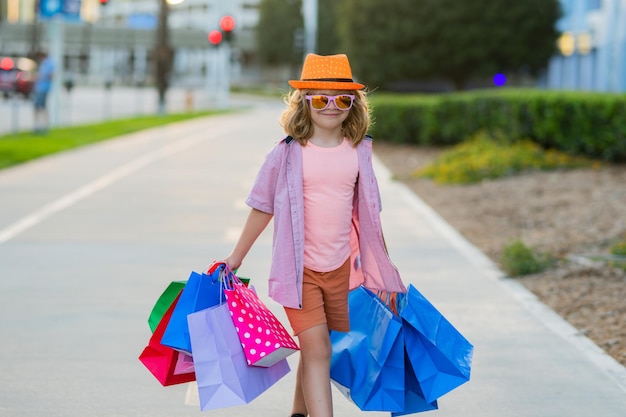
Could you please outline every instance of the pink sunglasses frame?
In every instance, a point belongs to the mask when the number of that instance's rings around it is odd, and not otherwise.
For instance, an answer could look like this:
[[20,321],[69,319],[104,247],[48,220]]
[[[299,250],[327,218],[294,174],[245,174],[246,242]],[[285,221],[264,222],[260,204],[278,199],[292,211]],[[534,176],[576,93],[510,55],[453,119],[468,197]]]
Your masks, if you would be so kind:
[[[312,95],[305,95],[305,98],[310,102],[311,109],[319,111],[327,109],[330,105],[331,101],[337,109],[343,111],[347,111],[351,109],[354,103],[355,99],[355,95],[347,94],[341,94],[332,96],[324,94],[316,94]],[[313,107],[312,100],[315,97],[327,97],[328,101],[325,107],[319,109]],[[345,109],[338,106],[337,107],[336,98],[341,96],[346,96],[351,98],[351,102],[349,107]]]

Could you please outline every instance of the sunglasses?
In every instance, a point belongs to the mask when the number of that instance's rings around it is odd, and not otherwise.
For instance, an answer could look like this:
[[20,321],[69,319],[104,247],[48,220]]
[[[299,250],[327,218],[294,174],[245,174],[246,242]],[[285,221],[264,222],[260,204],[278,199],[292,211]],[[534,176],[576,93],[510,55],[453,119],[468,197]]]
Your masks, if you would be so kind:
[[346,111],[350,109],[354,103],[355,95],[343,94],[334,96],[324,95],[319,94],[317,95],[306,95],[305,98],[310,101],[311,108],[317,110],[324,110],[329,106],[331,102],[334,103],[335,107],[340,110]]

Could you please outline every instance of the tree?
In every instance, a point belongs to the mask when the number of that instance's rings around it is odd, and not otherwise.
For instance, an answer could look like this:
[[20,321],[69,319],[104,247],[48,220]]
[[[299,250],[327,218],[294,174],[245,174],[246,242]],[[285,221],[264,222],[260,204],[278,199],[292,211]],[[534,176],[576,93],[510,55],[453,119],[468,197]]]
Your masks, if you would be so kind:
[[557,31],[555,26],[560,14],[559,0],[528,0],[513,2],[506,0],[431,0],[408,1],[404,0],[341,0],[339,15],[343,22],[339,27],[342,46],[350,55],[353,69],[369,86],[383,86],[393,81],[422,80],[442,77],[449,80],[460,90],[470,78],[490,76],[497,72],[525,72],[536,74],[546,66],[556,47]]
[[342,2],[337,0],[318,0],[318,25],[317,48],[317,53],[323,55],[328,55],[342,53],[339,37],[339,32],[337,29],[337,24],[343,22],[343,19],[337,19],[337,6]]
[[262,0],[259,4],[259,21],[257,27],[257,49],[261,63],[269,65],[276,65],[291,64],[301,61],[303,53],[295,48],[295,39],[298,29],[303,27],[303,21],[301,13],[301,0]]
[[[302,64],[303,54],[303,36],[304,24],[302,16],[302,0],[261,0],[259,6],[260,18],[257,28],[258,51],[262,63],[272,65],[288,64],[297,65]],[[316,53],[327,55],[341,52],[336,23],[336,10],[337,0],[318,0],[318,25]]]

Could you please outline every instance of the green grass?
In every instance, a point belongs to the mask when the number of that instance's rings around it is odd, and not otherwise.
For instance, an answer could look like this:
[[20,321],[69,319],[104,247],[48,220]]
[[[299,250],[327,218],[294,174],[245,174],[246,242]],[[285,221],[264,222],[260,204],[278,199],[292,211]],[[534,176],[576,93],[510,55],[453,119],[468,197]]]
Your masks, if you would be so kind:
[[113,138],[119,136],[171,123],[219,113],[219,111],[202,111],[196,112],[137,117],[77,126],[56,128],[52,129],[45,134],[35,134],[31,132],[24,132],[0,136],[0,169],[5,168],[29,161],[50,154]]

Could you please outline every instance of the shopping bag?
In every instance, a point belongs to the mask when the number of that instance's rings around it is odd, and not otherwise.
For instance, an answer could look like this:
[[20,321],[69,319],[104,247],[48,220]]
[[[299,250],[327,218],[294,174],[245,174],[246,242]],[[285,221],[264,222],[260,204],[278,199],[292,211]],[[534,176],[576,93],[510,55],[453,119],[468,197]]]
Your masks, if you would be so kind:
[[161,339],[161,344],[190,355],[192,354],[187,321],[187,315],[193,312],[199,311],[218,304],[224,300],[223,288],[220,284],[220,275],[223,271],[218,268],[208,274],[202,273],[192,272],[189,277],[188,281],[183,289],[176,307]]
[[349,292],[350,332],[331,331],[332,352],[330,374],[332,381],[346,397],[352,401],[363,411],[386,411],[401,412],[405,409],[404,343],[401,321],[374,293],[361,286]]
[[169,284],[161,295],[157,300],[148,318],[148,322],[151,332],[154,332],[165,313],[179,294],[180,294],[185,285],[185,281],[174,281]]
[[431,402],[469,380],[473,351],[473,347],[470,343],[414,286],[410,284],[406,297],[406,305],[402,308],[401,315],[407,353],[427,402]]
[[408,356],[405,345],[405,357],[404,380],[404,410],[401,412],[392,412],[391,417],[397,417],[420,412],[436,410],[438,409],[438,404],[436,400],[431,402],[426,401],[419,382],[416,377],[415,372],[408,358]]
[[177,296],[163,316],[161,321],[150,338],[149,342],[138,358],[163,386],[167,386],[189,382],[195,380],[195,374],[193,361],[191,357],[161,344],[160,340],[180,296]]
[[269,368],[249,366],[235,328],[227,304],[223,304],[193,313],[188,315],[188,324],[191,340],[201,411],[245,404],[250,402],[272,386],[291,370],[285,358]]
[[269,367],[282,360],[299,350],[297,344],[277,318],[261,300],[253,289],[247,287],[236,279],[233,286],[225,290],[228,307],[239,338],[247,359],[247,363],[252,366]]

